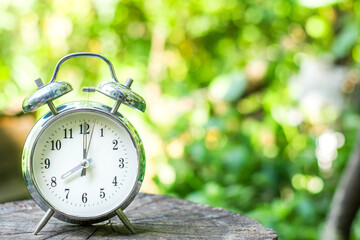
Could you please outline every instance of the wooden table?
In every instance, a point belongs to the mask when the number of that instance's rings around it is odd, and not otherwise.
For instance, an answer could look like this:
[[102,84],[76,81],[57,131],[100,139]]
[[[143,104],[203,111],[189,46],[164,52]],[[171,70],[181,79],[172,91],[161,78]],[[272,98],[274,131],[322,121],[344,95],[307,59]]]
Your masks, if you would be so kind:
[[161,195],[153,195],[140,193],[125,211],[124,211],[135,228],[136,234],[132,235],[122,224],[119,219],[114,217],[110,220],[95,225],[83,226],[68,224],[53,218],[48,223],[38,235],[33,235],[34,228],[45,213],[31,200],[29,200],[0,204],[0,239],[277,239],[277,235],[273,230],[265,228],[256,221],[242,215],[231,212],[220,208],[212,207],[170,197]]

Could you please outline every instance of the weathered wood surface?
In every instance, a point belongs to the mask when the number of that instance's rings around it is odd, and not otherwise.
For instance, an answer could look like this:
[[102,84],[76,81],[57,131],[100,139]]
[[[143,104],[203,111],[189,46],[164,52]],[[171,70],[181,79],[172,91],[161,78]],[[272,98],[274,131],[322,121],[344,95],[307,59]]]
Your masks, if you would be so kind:
[[121,223],[119,219],[115,217],[110,220],[95,225],[83,226],[68,224],[53,218],[48,223],[37,236],[32,233],[44,213],[33,201],[29,200],[0,204],[0,239],[277,239],[277,235],[273,230],[265,228],[257,222],[247,217],[220,208],[216,208],[166,196],[140,193],[129,207],[124,211],[135,228],[136,234],[132,235]]

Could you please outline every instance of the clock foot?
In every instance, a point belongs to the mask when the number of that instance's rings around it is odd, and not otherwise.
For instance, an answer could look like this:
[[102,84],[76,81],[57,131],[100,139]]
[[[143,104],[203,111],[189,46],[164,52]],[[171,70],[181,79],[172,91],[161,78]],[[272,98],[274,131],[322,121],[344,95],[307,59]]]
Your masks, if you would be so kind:
[[47,210],[47,211],[37,226],[34,232],[34,235],[37,235],[40,230],[41,232],[41,230],[46,224],[50,219],[54,213],[54,210],[50,208],[50,209]]
[[129,230],[134,234],[135,234],[135,231],[132,225],[129,220],[126,216],[121,209],[117,209],[119,210],[116,210],[116,213],[118,217],[119,217],[122,222],[128,229]]

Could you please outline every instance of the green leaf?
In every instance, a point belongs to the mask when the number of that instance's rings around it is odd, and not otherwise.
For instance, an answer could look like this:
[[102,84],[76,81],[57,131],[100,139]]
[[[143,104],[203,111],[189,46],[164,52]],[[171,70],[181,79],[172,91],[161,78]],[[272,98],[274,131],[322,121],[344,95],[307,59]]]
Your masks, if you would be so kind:
[[346,56],[350,54],[353,47],[356,43],[359,33],[358,27],[355,23],[350,23],[343,28],[339,35],[335,40],[332,46],[332,50],[336,58],[341,58]]

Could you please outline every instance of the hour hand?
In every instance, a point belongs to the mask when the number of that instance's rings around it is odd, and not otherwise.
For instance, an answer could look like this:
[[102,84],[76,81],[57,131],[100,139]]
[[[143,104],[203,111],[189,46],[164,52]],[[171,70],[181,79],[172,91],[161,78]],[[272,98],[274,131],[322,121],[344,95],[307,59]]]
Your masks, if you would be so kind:
[[64,179],[70,176],[74,173],[81,169],[86,169],[92,161],[91,157],[90,159],[86,160],[84,160],[79,164],[62,175],[61,174],[61,179]]

